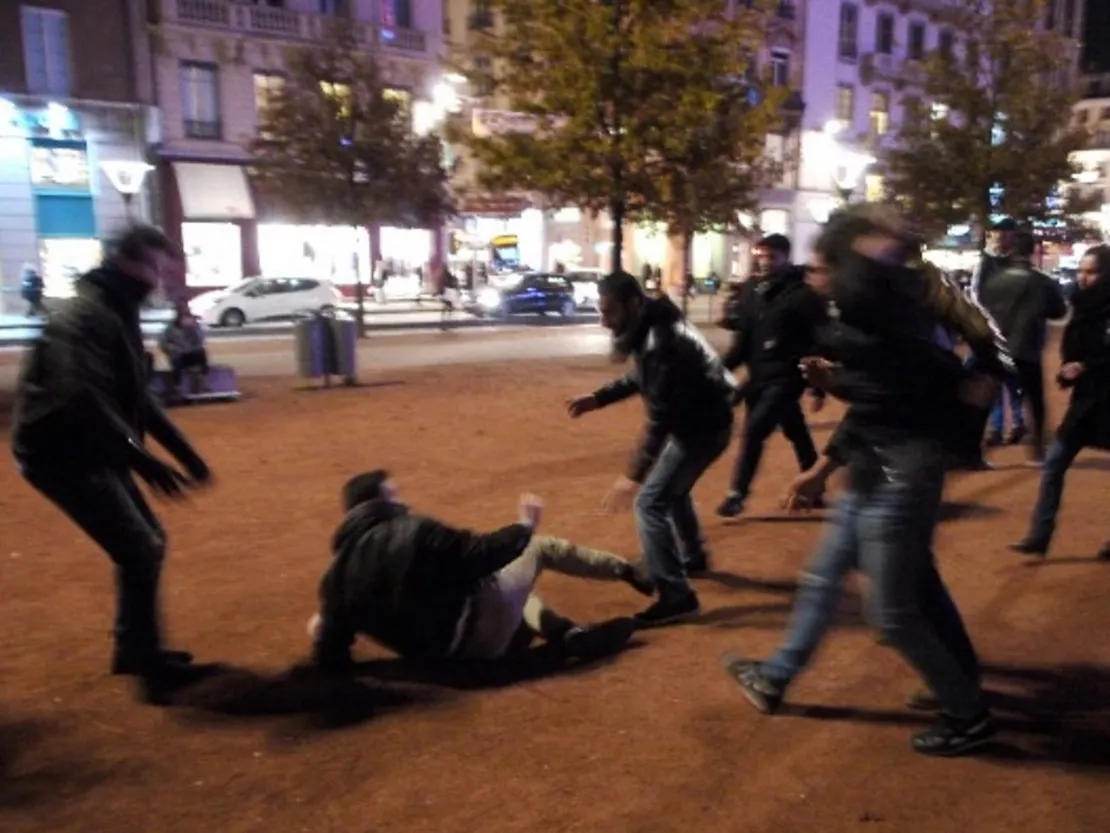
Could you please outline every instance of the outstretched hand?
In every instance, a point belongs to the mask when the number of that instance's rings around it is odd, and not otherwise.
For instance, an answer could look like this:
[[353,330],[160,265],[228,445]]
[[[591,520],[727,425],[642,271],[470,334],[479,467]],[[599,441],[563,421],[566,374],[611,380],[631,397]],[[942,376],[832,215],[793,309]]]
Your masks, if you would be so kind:
[[575,397],[567,400],[566,404],[567,412],[571,418],[577,418],[587,413],[597,410],[600,407],[595,395],[589,394]]
[[627,477],[623,476],[616,480],[603,500],[602,511],[612,514],[626,510],[631,504],[640,487],[639,483]]

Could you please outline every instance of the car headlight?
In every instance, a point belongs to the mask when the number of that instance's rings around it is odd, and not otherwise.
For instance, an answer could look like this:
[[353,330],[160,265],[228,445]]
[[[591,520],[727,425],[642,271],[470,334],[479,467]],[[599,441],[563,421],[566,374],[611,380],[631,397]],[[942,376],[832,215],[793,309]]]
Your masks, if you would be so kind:
[[478,305],[487,309],[495,309],[501,305],[501,294],[495,289],[489,288],[485,288],[478,293],[477,300]]

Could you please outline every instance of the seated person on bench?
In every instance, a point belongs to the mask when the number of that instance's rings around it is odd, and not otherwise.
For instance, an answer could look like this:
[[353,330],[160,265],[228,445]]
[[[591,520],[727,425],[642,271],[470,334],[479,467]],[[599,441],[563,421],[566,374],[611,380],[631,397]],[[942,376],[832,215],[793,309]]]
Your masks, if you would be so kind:
[[178,305],[175,317],[162,334],[159,344],[160,348],[170,362],[174,393],[179,391],[183,373],[187,370],[195,370],[202,390],[207,390],[208,358],[204,345],[205,335],[200,322],[192,315],[185,304]]
[[387,472],[379,470],[355,476],[344,487],[342,501],[346,515],[333,537],[333,560],[319,587],[320,611],[308,622],[317,665],[337,672],[352,665],[350,650],[357,633],[368,636],[404,657],[417,660],[493,660],[505,657],[513,648],[537,633],[566,658],[594,658],[619,651],[632,635],[633,620],[622,617],[594,625],[580,625],[552,611],[532,590],[542,569],[585,578],[625,582],[646,596],[654,592],[654,583],[643,567],[610,553],[585,548],[560,539],[533,534],[543,512],[539,500],[529,495],[520,499],[520,521],[488,534],[478,534],[451,527],[428,516],[408,512]]

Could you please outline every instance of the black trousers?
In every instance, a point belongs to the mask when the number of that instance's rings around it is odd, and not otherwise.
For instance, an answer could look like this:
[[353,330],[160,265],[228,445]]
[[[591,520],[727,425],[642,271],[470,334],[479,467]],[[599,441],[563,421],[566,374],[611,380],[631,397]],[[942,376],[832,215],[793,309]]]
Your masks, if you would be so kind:
[[1039,456],[1044,454],[1046,425],[1046,406],[1042,360],[1033,360],[1015,359],[1018,382],[1028,406],[1032,423],[1032,441],[1034,450]]
[[206,351],[202,348],[200,349],[186,352],[170,359],[172,377],[175,388],[180,385],[181,379],[184,371],[193,368],[198,368],[203,375],[208,373],[208,359]]
[[166,534],[129,473],[107,469],[74,471],[59,467],[24,467],[24,475],[30,484],[56,505],[109,556],[115,567],[117,594],[115,637],[117,650],[140,662],[155,661],[162,645],[158,608],[158,588],[166,546]]
[[780,384],[749,391],[747,399],[747,414],[742,435],[740,451],[735,464],[730,491],[745,499],[749,495],[751,484],[758,469],[765,443],[778,427],[793,447],[801,471],[806,471],[816,464],[819,456],[812,439],[800,403],[801,394],[796,385]]

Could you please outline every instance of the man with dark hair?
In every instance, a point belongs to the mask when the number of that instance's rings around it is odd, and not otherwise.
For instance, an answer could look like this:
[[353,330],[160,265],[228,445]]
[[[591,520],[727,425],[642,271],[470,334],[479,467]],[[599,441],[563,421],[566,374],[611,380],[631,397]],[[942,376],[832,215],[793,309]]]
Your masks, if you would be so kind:
[[[754,249],[758,273],[741,288],[739,296],[731,306],[725,327],[734,332],[733,343],[723,359],[729,371],[746,364],[749,375],[742,391],[747,410],[741,445],[732,476],[729,492],[716,510],[720,517],[733,518],[742,512],[761,459],[765,443],[778,427],[792,444],[801,472],[812,468],[818,457],[800,403],[806,385],[798,368],[798,361],[812,350],[816,330],[825,318],[824,302],[805,284],[804,270],[791,264],[791,243],[783,234],[771,234],[760,241]],[[813,406],[816,411],[823,402],[823,394],[815,392]]]
[[649,299],[632,276],[616,272],[599,281],[599,307],[602,323],[612,334],[612,359],[618,363],[633,359],[634,367],[623,377],[567,403],[572,419],[640,394],[646,404],[647,422],[642,441],[634,454],[626,475],[618,479],[604,502],[611,512],[624,507],[635,496],[635,512],[643,554],[660,592],[658,600],[635,618],[642,627],[668,624],[698,613],[699,599],[687,581],[687,573],[707,570],[708,562],[691,493],[699,478],[728,446],[733,420],[735,381],[711,346],[668,297]]
[[[1012,252],[1007,267],[997,271],[979,287],[979,301],[995,321],[1011,350],[1017,373],[1006,379],[993,408],[987,445],[1018,444],[1024,436],[1023,400],[1028,402],[1033,425],[1031,458],[1038,463],[1044,457],[1046,410],[1042,360],[1048,321],[1063,318],[1067,313],[1067,305],[1055,281],[1031,265],[1036,246],[1033,235],[1026,230],[1015,233]],[[1010,401],[1012,424],[1010,436],[1004,437],[1005,407],[1007,395]]]
[[898,651],[927,682],[930,696],[914,698],[918,706],[939,709],[937,725],[913,738],[913,749],[924,754],[947,756],[966,752],[990,739],[994,730],[981,689],[979,663],[959,614],[937,572],[931,544],[939,513],[948,453],[962,441],[961,419],[951,417],[959,402],[983,408],[998,387],[990,377],[972,374],[939,336],[940,330],[956,330],[976,353],[979,369],[999,377],[1013,368],[1004,346],[980,311],[929,270],[909,268],[906,260],[912,246],[895,215],[865,206],[830,221],[817,243],[811,265],[811,284],[830,297],[837,312],[819,341],[826,358],[807,357],[802,361],[808,380],[850,403],[850,409],[821,461],[793,484],[789,501],[805,503],[821,493],[830,471],[844,465],[849,482],[835,509],[827,536],[804,573],[786,641],[767,663],[733,659],[726,668],[752,704],[766,713],[776,711],[791,681],[805,666],[829,624],[842,577],[856,567],[869,577],[869,612],[886,643]]
[[618,555],[581,547],[561,539],[534,535],[542,514],[542,503],[531,494],[520,498],[518,522],[486,535],[455,529],[429,517],[410,513],[387,471],[377,470],[352,477],[342,490],[344,518],[332,539],[333,560],[319,588],[320,609],[309,622],[316,663],[337,672],[351,667],[350,650],[357,634],[364,634],[405,657],[426,661],[461,659],[487,660],[508,657],[512,648],[538,634],[569,658],[587,659],[613,653],[625,646],[633,631],[632,619],[617,619],[594,626],[579,626],[548,608],[532,590],[541,570],[548,569],[579,577],[625,582],[645,595],[653,592],[650,577]]
[[[146,357],[140,325],[140,306],[178,258],[177,248],[158,229],[136,226],[111,242],[103,265],[78,279],[75,296],[47,320],[42,335],[24,357],[17,388],[12,443],[14,455],[26,480],[72,519],[114,561],[117,586],[117,614],[112,672],[139,676],[142,698],[153,704],[166,704],[173,692],[211,670],[191,663],[188,653],[164,650],[159,621],[157,595],[167,536],[134,482],[136,474],[161,496],[178,499],[186,488],[207,484],[212,476],[206,464],[147,393]],[[144,440],[147,431],[184,466],[187,477],[147,450]]]

